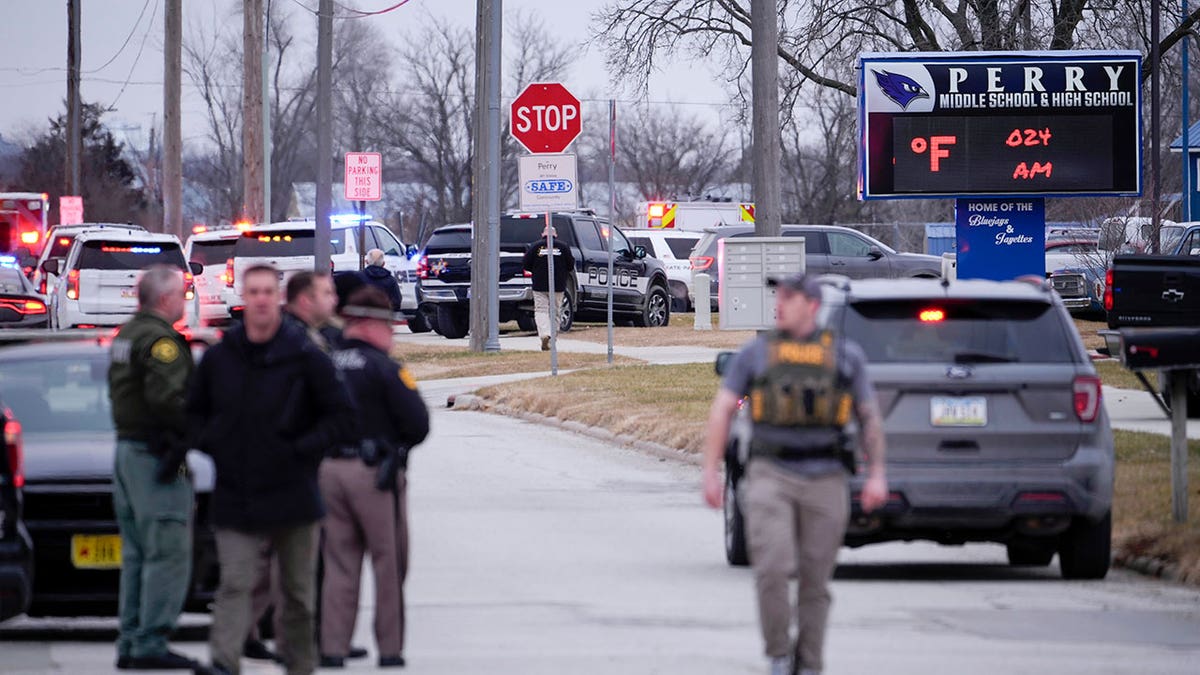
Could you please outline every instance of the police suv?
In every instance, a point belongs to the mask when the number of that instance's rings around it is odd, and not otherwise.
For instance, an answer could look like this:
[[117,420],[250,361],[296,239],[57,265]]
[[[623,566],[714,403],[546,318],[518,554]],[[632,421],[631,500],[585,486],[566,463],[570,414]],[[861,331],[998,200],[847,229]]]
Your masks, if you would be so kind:
[[51,327],[55,329],[81,327],[118,326],[127,321],[137,310],[137,284],[140,272],[150,266],[162,264],[179,268],[184,275],[187,300],[194,297],[192,274],[203,269],[200,265],[187,265],[179,239],[173,235],[104,228],[83,231],[77,234],[62,263],[54,257],[41,264],[43,272],[60,277],[63,281],[57,284],[49,295]]
[[[469,326],[468,312],[470,299],[472,225],[447,225],[434,231],[417,265],[417,292],[420,311],[439,334],[452,339],[466,336]],[[608,223],[589,210],[551,215],[558,240],[569,246],[575,262],[558,314],[560,331],[570,330],[576,317],[603,320],[606,316],[608,285]],[[634,247],[620,230],[613,230],[613,303],[615,321],[631,321],[638,326],[666,326],[669,320],[670,299],[667,275],[662,262],[647,256],[644,247]],[[540,237],[545,225],[545,214],[508,214],[500,220],[499,322],[517,320],[522,330],[534,331],[532,280],[523,268],[523,254],[527,245]]]
[[188,261],[198,263],[204,266],[202,272],[196,275],[194,281],[199,303],[199,319],[203,325],[219,325],[229,322],[232,317],[225,296],[227,274],[226,270],[227,262],[233,255],[234,246],[241,233],[235,228],[210,229],[206,228],[193,234],[187,241],[185,247],[185,256]]

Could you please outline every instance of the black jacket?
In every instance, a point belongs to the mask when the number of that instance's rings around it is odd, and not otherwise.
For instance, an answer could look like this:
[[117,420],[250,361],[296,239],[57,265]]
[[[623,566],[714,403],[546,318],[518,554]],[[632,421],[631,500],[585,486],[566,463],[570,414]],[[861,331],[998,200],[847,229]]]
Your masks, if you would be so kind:
[[401,306],[402,298],[400,287],[394,275],[384,267],[376,265],[369,265],[362,271],[367,283],[376,286],[386,293],[392,306],[393,311],[399,311]]
[[393,360],[384,352],[361,340],[350,339],[343,341],[342,347],[333,353],[332,358],[357,404],[357,440],[385,440],[395,446],[413,447],[425,439],[429,431],[429,417],[427,408],[416,386],[415,381],[402,364]]
[[329,357],[320,350],[294,322],[284,320],[272,341],[258,345],[249,342],[241,323],[229,330],[221,342],[207,351],[197,368],[188,403],[194,446],[214,458],[216,481],[210,504],[212,525],[251,533],[312,523],[325,515],[318,488],[317,469],[325,452],[349,438],[355,417],[352,402]]
[[[545,292],[549,290],[548,258],[545,252],[547,247],[544,239],[538,239],[527,245],[523,258],[523,268],[531,273],[532,287],[534,291]],[[564,292],[568,281],[570,272],[574,269],[574,261],[570,248],[555,238],[554,247],[558,252],[554,261],[554,282],[555,292],[559,293]]]

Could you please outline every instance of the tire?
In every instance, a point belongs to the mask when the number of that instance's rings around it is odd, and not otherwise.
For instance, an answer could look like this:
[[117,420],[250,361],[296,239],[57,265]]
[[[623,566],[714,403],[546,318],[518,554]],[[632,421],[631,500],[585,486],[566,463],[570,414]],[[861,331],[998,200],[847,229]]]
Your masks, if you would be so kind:
[[456,307],[450,307],[438,306],[437,311],[437,318],[438,332],[448,339],[461,339],[469,333],[469,318],[466,312],[460,310]]
[[745,533],[745,525],[744,518],[737,500],[733,481],[727,470],[725,482],[724,509],[724,543],[726,558],[729,565],[736,567],[744,567],[749,565],[749,561]]
[[569,332],[573,326],[575,318],[575,313],[574,294],[569,290],[563,293],[563,299],[558,311],[558,332]]
[[418,310],[412,317],[408,319],[408,326],[410,331],[415,334],[420,333],[425,333],[430,331],[431,327],[429,323],[422,312]]
[[516,319],[519,329],[528,332],[536,332],[537,329],[535,317],[531,313],[525,312],[519,312]]
[[634,324],[639,327],[664,327],[669,324],[670,316],[670,303],[668,294],[662,286],[655,285],[650,287],[642,312],[634,318]]
[[1107,512],[1100,521],[1093,522],[1081,517],[1075,518],[1069,529],[1062,535],[1058,549],[1061,574],[1065,580],[1093,580],[1105,578],[1111,563],[1111,512]]
[[1006,546],[1009,564],[1013,566],[1044,567],[1050,564],[1055,553],[1054,543],[1039,543],[1027,541],[1009,542]]

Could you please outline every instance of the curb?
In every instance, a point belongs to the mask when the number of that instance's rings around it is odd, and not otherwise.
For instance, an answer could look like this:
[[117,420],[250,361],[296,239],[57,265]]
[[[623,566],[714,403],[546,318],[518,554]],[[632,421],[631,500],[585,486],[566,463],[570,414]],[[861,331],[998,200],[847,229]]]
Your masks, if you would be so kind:
[[573,420],[563,420],[559,418],[521,410],[502,404],[496,403],[473,394],[459,394],[448,398],[447,407],[454,410],[468,410],[498,414],[569,431],[603,442],[634,449],[658,458],[661,462],[669,460],[699,466],[703,463],[700,455],[642,439],[629,434],[618,434],[603,428],[590,426]]

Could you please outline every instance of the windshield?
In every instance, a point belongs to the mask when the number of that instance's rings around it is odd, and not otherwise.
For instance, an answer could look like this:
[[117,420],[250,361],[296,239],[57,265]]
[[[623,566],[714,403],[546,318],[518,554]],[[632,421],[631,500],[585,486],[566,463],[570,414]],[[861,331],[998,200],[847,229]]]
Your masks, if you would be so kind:
[[192,242],[191,260],[206,266],[213,265],[224,265],[228,259],[234,257],[234,250],[237,239],[227,239],[196,241]]
[[1058,314],[1047,303],[1018,301],[916,300],[895,300],[861,301],[852,304],[843,317],[845,334],[861,345],[870,363],[985,363],[989,362],[1068,363],[1077,361],[1070,338]]
[[19,420],[26,434],[87,431],[106,432],[113,430],[107,382],[108,361],[105,355],[87,355],[12,361],[5,361],[0,369],[0,395]]
[[121,270],[140,270],[156,264],[162,264],[187,269],[179,245],[172,242],[101,241],[95,240],[85,242],[80,252],[76,267],[80,269]]
[[[500,245],[512,247],[523,246],[541,237],[545,224],[544,218],[523,218],[507,216],[500,219]],[[570,236],[570,224],[567,218],[560,216],[554,216],[552,221],[560,239],[569,244],[573,242]]]

